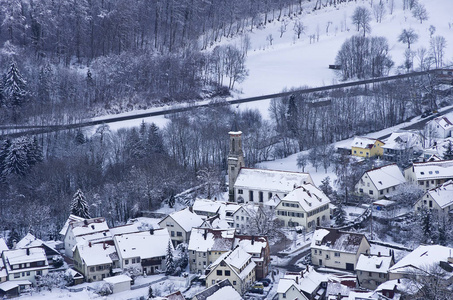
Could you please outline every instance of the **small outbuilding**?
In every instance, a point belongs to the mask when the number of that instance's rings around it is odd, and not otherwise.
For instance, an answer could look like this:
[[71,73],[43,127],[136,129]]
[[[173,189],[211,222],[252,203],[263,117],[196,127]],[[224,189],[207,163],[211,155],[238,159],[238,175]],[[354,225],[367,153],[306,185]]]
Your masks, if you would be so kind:
[[1,283],[0,286],[0,297],[12,298],[20,296],[19,295],[19,285],[13,281],[6,281],[8,282]]
[[124,275],[119,275],[102,279],[106,282],[112,285],[112,289],[113,293],[117,293],[129,290],[131,289],[131,284],[132,280],[129,276],[122,274]]

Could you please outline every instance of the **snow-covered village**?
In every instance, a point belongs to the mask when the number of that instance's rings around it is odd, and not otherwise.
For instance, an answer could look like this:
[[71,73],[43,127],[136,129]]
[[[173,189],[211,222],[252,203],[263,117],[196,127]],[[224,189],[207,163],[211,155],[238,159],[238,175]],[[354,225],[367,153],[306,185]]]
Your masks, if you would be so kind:
[[453,0],[79,0],[0,0],[0,299],[45,300],[59,299],[164,300],[373,300],[452,300],[453,294]]

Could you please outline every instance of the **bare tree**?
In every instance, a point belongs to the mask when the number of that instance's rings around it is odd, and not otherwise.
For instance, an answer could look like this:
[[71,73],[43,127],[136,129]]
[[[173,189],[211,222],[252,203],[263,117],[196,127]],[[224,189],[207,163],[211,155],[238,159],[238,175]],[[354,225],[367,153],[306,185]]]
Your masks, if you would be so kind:
[[376,20],[377,23],[381,23],[384,16],[386,12],[386,9],[384,4],[382,0],[380,0],[378,4],[373,6],[373,10],[374,16]]
[[370,24],[371,18],[371,14],[367,8],[363,7],[357,7],[354,11],[353,15],[352,16],[352,20],[353,24],[357,26],[357,31],[363,31],[363,36],[367,35],[365,34],[371,32],[371,28]]
[[297,156],[297,167],[303,170],[301,171],[304,172],[305,172],[305,167],[307,166],[308,160],[308,156],[301,153]]
[[287,30],[288,21],[284,20],[282,20],[280,27],[280,39]]
[[407,43],[408,47],[408,49],[410,49],[410,45],[418,40],[418,34],[412,29],[403,29],[403,30],[399,36],[398,39],[398,41],[403,43]]
[[298,39],[299,39],[301,34],[305,32],[306,28],[301,21],[297,20],[296,21],[294,25],[294,27],[293,29],[295,33],[296,34]]
[[422,25],[422,23],[423,21],[428,20],[428,13],[424,5],[417,3],[412,10],[412,13],[413,17],[419,20]]
[[444,55],[446,46],[446,39],[442,36],[436,36],[430,40],[430,53],[434,61],[436,68],[439,68],[443,66]]

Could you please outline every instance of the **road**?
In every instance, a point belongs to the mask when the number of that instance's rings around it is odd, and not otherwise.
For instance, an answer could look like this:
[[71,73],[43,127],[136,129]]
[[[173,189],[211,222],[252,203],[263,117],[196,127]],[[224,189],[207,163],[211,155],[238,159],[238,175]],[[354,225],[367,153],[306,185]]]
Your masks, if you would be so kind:
[[[208,103],[196,104],[180,107],[164,109],[156,111],[140,113],[133,115],[106,118],[101,120],[92,120],[84,122],[69,124],[34,126],[19,125],[15,126],[7,125],[0,126],[0,130],[5,131],[0,136],[13,138],[24,135],[31,135],[51,132],[99,125],[135,119],[140,119],[148,117],[165,115],[188,111],[199,108],[220,105],[224,105],[224,102],[215,102],[213,103]],[[422,72],[415,72],[391,76],[370,79],[350,82],[314,88],[301,89],[292,91],[246,98],[241,99],[229,100],[225,103],[232,104],[237,104],[289,96],[293,94],[306,94],[332,90],[377,83],[426,75],[440,71],[436,69]],[[16,130],[16,132],[12,132],[9,130]]]

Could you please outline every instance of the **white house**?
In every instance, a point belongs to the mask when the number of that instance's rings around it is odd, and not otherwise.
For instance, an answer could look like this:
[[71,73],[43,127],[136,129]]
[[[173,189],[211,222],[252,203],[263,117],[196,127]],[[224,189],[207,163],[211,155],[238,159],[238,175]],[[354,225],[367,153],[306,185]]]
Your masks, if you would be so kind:
[[398,166],[395,163],[390,165],[384,166],[372,169],[365,172],[355,186],[355,190],[358,195],[367,196],[373,199],[380,199],[389,193],[395,191],[397,186],[406,182],[406,180]]
[[86,242],[88,243],[78,243],[75,247],[73,256],[74,268],[82,274],[83,274],[87,282],[104,280],[104,278],[109,277],[113,269],[118,267],[118,257],[115,246],[104,242],[98,243]]
[[221,206],[222,206],[222,203],[220,202],[207,199],[196,199],[193,204],[192,209],[193,207],[193,212],[201,216],[210,217],[214,216],[218,214]]
[[389,280],[388,275],[388,271],[390,267],[394,264],[393,256],[384,256],[379,253],[378,255],[368,255],[360,254],[356,267],[356,272],[359,286],[367,289],[374,290],[381,284]]
[[313,267],[308,267],[300,272],[287,272],[284,277],[279,280],[277,290],[278,298],[279,300],[296,299],[302,300],[319,299],[324,299],[326,292],[327,284],[329,279],[329,275],[316,272]]
[[234,248],[238,246],[247,252],[248,254],[252,255],[252,260],[256,265],[255,270],[255,274],[257,281],[267,276],[269,272],[270,258],[270,250],[268,240],[266,236],[235,235],[234,242],[233,246]]
[[356,270],[356,265],[360,255],[370,253],[370,245],[364,234],[348,232],[330,228],[320,228],[314,232],[311,245],[311,252],[312,264],[315,266],[322,266],[353,271]]
[[191,233],[188,247],[189,257],[189,264],[191,273],[204,274],[205,269],[216,260],[224,253],[230,251],[233,247],[234,233],[234,229],[223,230],[219,230],[203,228],[193,228]]
[[242,168],[241,169],[234,185],[234,189],[235,201],[239,203],[261,203],[266,202],[277,194],[280,198],[284,197],[296,187],[309,183],[314,184],[310,174],[305,173],[258,169]]
[[40,247],[34,247],[30,248],[11,250],[6,250],[2,252],[2,260],[7,273],[7,280],[27,280],[32,283],[36,283],[36,276],[45,276],[48,272],[49,266],[44,249]]
[[451,212],[453,212],[453,181],[449,180],[440,186],[436,188],[430,190],[425,193],[422,198],[417,201],[414,206],[415,212],[420,211],[424,208],[432,210],[435,212],[440,213],[447,215]]
[[[395,264],[389,269],[389,278],[390,280],[402,278],[407,278],[414,275],[419,275],[425,272],[429,273],[432,267],[445,265],[449,270],[453,269],[453,248],[437,245],[427,245],[425,246],[420,246],[407,255]],[[450,278],[453,275],[450,271]]]
[[220,281],[225,279],[229,280],[235,290],[242,295],[249,289],[256,278],[255,275],[255,264],[252,260],[252,256],[240,247],[237,247],[233,250],[231,250],[223,254],[212,264],[208,268],[209,272],[206,278],[206,287],[208,288]]
[[233,222],[233,226],[238,232],[247,233],[250,227],[256,227],[261,226],[261,222],[262,218],[260,217],[263,213],[261,208],[258,206],[249,204],[247,205],[242,205],[234,212],[232,216]]
[[417,153],[421,152],[423,148],[422,136],[418,133],[411,131],[399,131],[391,134],[389,138],[384,141],[386,143],[381,147],[384,149],[383,158],[390,161],[398,162],[405,158],[410,159],[414,156],[414,151]]
[[453,179],[453,160],[443,160],[439,161],[424,162],[414,163],[410,166],[404,169],[404,176],[406,179],[406,181],[417,185],[425,191],[438,186],[449,180]]
[[319,189],[312,184],[304,184],[299,186],[285,196],[276,207],[276,217],[280,220],[284,222],[284,226],[292,227],[299,226],[304,226],[308,232],[315,230],[315,227],[327,223],[330,219],[330,199]]
[[431,139],[443,139],[451,136],[451,132],[453,129],[453,124],[446,116],[442,116],[434,119],[428,122],[425,126],[425,131],[427,131],[427,137]]
[[112,237],[107,224],[104,217],[97,217],[99,218],[85,219],[81,221],[70,222],[67,227],[66,232],[64,239],[65,251],[65,255],[72,258],[73,254],[74,246],[78,243],[92,242],[96,242],[111,241]]
[[190,208],[185,208],[185,209],[172,213],[164,218],[158,223],[161,228],[166,228],[170,234],[172,242],[174,247],[182,243],[188,243],[190,238],[190,234],[193,227],[199,227],[203,223],[203,219],[198,215],[192,212]]
[[[146,231],[119,235],[114,236],[114,242],[117,250],[119,261],[119,267],[123,269],[133,268],[141,270],[141,273],[153,274],[158,270],[164,270],[166,254],[170,238],[168,231],[165,229],[151,229],[150,231]],[[170,245],[173,250],[172,243],[170,244]]]

